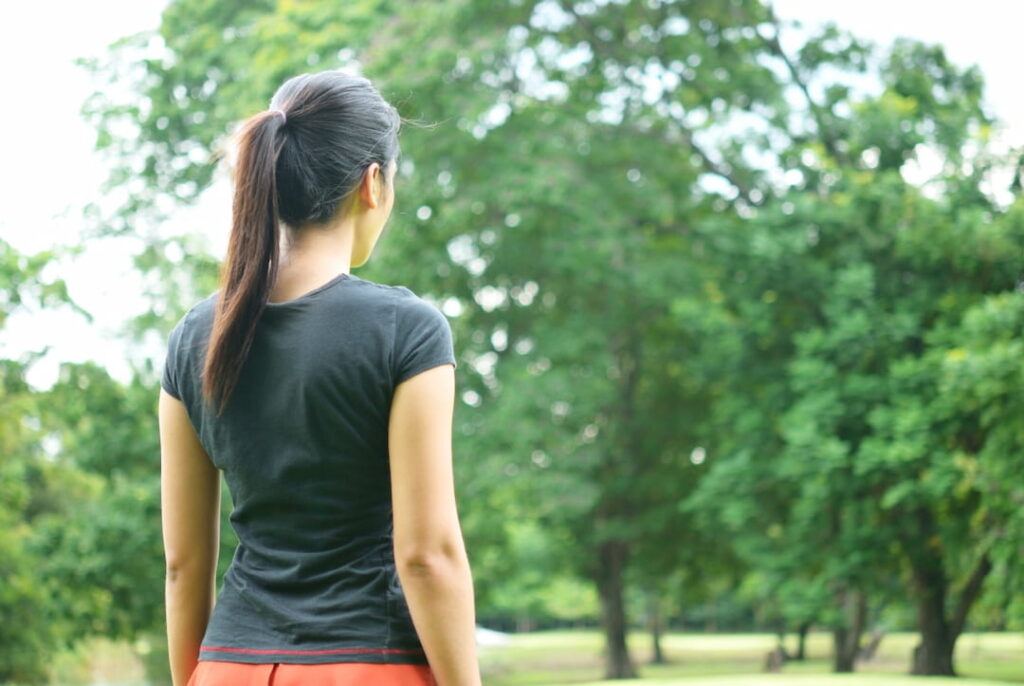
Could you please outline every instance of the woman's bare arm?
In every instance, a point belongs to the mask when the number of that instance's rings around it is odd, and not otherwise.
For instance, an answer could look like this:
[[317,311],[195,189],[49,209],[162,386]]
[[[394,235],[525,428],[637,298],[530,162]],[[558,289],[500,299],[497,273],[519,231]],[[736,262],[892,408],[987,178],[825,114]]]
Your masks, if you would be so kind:
[[213,607],[215,596],[215,579],[219,542],[220,478],[198,439],[182,402],[161,389],[159,400],[159,415],[161,454],[161,499],[162,525],[166,564],[165,594],[170,665],[174,686],[184,686],[197,664],[201,642]]
[[480,686],[480,678],[475,639],[475,610],[472,580],[456,508],[451,443],[455,386],[453,365],[441,365],[415,375],[397,386],[392,403],[389,425],[389,444],[394,522],[394,542],[396,565],[415,627],[439,686]]

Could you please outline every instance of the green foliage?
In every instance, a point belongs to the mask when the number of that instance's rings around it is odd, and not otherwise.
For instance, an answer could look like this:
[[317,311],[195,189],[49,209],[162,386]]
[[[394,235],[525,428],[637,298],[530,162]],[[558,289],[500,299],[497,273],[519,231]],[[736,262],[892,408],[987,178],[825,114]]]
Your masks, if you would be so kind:
[[0,626],[0,682],[37,682],[45,677],[46,660],[54,641],[52,629],[39,619],[49,604],[44,589],[39,585],[35,560],[26,550],[26,541],[31,533],[22,513],[28,494],[12,461],[6,461],[0,465],[0,614],[4,619]]
[[7,317],[18,309],[56,308],[66,306],[88,318],[88,314],[73,302],[68,295],[66,285],[63,280],[48,278],[44,273],[45,268],[63,255],[76,253],[74,249],[57,249],[42,252],[29,256],[20,254],[6,241],[0,238],[0,322],[0,330],[4,327]]
[[[835,169],[827,192],[792,195],[752,216],[743,231],[752,238],[736,267],[743,273],[759,271],[758,285],[746,281],[723,298],[740,322],[752,315],[766,323],[749,326],[783,339],[780,358],[759,340],[732,370],[733,394],[768,393],[780,403],[722,404],[721,426],[764,426],[764,432],[736,431],[722,445],[729,458],[715,464],[687,511],[720,513],[710,520],[727,527],[744,559],[767,574],[760,584],[766,598],[789,597],[788,587],[827,582],[828,595],[851,587],[865,590],[883,605],[895,591],[887,579],[906,573],[907,589],[918,599],[965,584],[980,560],[991,554],[1013,557],[1019,514],[997,505],[1019,495],[985,486],[985,480],[1005,478],[1022,426],[1006,394],[1020,374],[1020,325],[1014,318],[1022,297],[1014,289],[1024,270],[1018,204],[1004,213],[980,192],[965,192],[978,183],[973,169],[950,165],[944,181],[951,194],[935,201],[904,181],[896,168],[923,138],[907,143],[886,143],[897,160],[889,164],[880,138],[874,141],[877,157],[861,155],[869,168]],[[958,127],[957,151],[945,151],[955,161],[969,140],[984,151],[984,141],[973,136],[981,122],[974,72],[957,73],[934,51],[900,44],[882,77],[893,80],[892,88],[852,109],[868,121],[860,133],[872,139],[883,130],[934,132],[930,145],[949,148],[952,128]],[[910,89],[904,69],[945,73],[942,87],[959,93],[956,107],[920,96],[915,102],[893,100],[897,91]],[[979,341],[979,329],[991,334],[978,358],[966,352],[967,341]],[[921,575],[936,571],[939,587],[921,586]],[[796,604],[783,611],[796,623],[806,613]],[[777,371],[763,389],[757,369]],[[894,120],[874,120],[885,108]],[[909,54],[916,59],[913,69],[902,64]],[[831,623],[845,624],[849,619],[832,615]],[[988,165],[983,151],[974,163]]]
[[[44,429],[39,420],[40,399],[25,380],[28,368],[43,353],[27,355],[23,360],[0,360],[0,395],[5,410],[0,415],[0,617],[4,618],[0,632],[0,682],[12,681],[37,682],[45,677],[48,654],[62,635],[44,619],[54,602],[38,582],[38,559],[32,552],[36,524],[39,519],[61,508],[63,491],[74,491],[77,474],[47,460],[43,449]],[[74,305],[68,298],[63,282],[48,279],[43,272],[56,255],[48,252],[26,257],[18,253],[7,243],[0,240],[0,293],[4,293],[0,316],[1,329],[8,315],[18,310]]]

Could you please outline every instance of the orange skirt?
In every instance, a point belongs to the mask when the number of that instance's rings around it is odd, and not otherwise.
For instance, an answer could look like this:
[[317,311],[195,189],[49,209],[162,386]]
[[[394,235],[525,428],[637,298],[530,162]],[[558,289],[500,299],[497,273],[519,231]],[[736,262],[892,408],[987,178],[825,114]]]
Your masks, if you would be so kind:
[[428,665],[418,665],[363,663],[298,664],[278,663],[254,664],[205,660],[199,661],[186,686],[367,686],[438,686]]

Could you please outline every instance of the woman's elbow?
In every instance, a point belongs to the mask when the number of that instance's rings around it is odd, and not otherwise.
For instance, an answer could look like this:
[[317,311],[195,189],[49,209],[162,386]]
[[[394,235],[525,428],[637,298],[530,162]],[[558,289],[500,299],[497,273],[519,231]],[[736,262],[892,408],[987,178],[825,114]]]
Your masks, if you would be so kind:
[[168,583],[175,583],[209,575],[212,571],[212,564],[201,556],[184,554],[167,554],[165,558],[165,576]]
[[419,545],[407,547],[396,546],[395,553],[395,563],[399,571],[410,576],[441,576],[459,571],[468,564],[464,547],[460,539],[440,542],[432,545]]
[[190,566],[184,561],[177,558],[168,558],[165,567],[165,577],[168,583],[174,583],[178,582],[187,575]]

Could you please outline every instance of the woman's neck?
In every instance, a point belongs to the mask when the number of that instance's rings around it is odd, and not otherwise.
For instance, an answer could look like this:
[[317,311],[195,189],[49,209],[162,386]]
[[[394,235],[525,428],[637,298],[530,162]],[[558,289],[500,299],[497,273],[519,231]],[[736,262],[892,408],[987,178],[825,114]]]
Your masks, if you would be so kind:
[[283,302],[297,298],[332,280],[342,273],[350,273],[353,236],[351,227],[337,226],[329,229],[308,229],[300,232],[292,239],[282,243],[277,278],[268,297],[271,302]]

